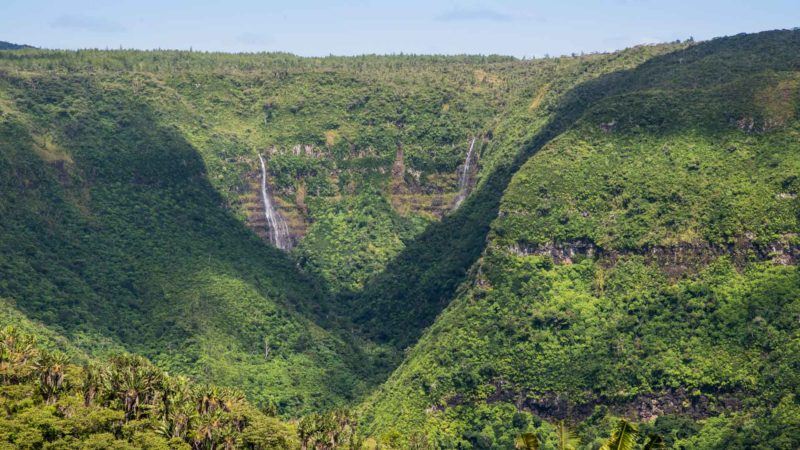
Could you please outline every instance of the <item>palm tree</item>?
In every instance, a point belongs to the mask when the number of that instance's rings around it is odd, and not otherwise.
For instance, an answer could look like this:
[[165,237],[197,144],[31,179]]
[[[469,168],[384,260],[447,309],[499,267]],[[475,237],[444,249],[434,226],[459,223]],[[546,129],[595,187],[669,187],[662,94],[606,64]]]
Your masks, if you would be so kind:
[[120,355],[110,359],[111,365],[103,387],[109,395],[120,402],[125,413],[125,421],[139,418],[143,408],[153,409],[160,397],[160,393],[164,386],[166,377],[163,373],[151,365],[145,358],[134,355]]
[[34,368],[32,363],[38,355],[35,338],[32,336],[21,333],[14,326],[8,326],[0,332],[0,380],[4,383],[17,383],[28,379],[31,375]]
[[537,436],[533,433],[528,432],[520,434],[515,441],[515,448],[522,450],[538,450],[540,444]]
[[319,414],[313,413],[303,418],[298,425],[298,432],[301,442],[301,449],[330,450],[342,448],[359,448],[361,444],[361,439],[357,431],[357,421],[347,410],[339,410],[325,414]]
[[557,430],[559,446],[558,447],[559,450],[574,450],[578,444],[578,439],[572,435],[571,431],[567,427],[565,420],[560,420],[557,425]]
[[185,438],[189,429],[194,423],[198,415],[194,396],[190,386],[189,379],[183,376],[165,377],[162,388],[160,392],[161,398],[161,409],[160,414],[162,423],[159,427],[159,432],[167,438]]
[[84,367],[83,370],[84,377],[81,388],[83,394],[85,406],[90,406],[94,400],[101,392],[106,375],[104,368],[94,363],[90,363]]
[[223,411],[216,410],[215,411],[201,415],[198,420],[198,424],[195,432],[195,436],[193,444],[194,448],[198,450],[203,449],[215,449],[225,435],[226,422]]
[[638,428],[633,424],[621,418],[614,427],[611,435],[601,447],[600,450],[633,450],[637,440],[638,434]]
[[[637,426],[629,422],[624,419],[620,419],[615,425],[611,435],[602,446],[600,450],[633,450],[636,446],[639,433]],[[641,447],[642,450],[660,450],[666,448],[665,443],[662,437],[654,434],[648,435],[644,443]]]
[[320,417],[317,413],[313,413],[302,418],[298,425],[298,435],[300,439],[301,450],[308,450],[309,446],[313,446],[315,443],[315,434],[318,428],[318,422],[320,421]]
[[54,404],[58,399],[58,394],[63,388],[66,366],[69,360],[67,356],[61,353],[55,353],[43,352],[35,363],[35,368],[38,374],[38,383],[40,391],[47,404]]
[[648,436],[646,441],[641,450],[661,450],[666,449],[666,444],[663,438],[658,435],[652,434]]

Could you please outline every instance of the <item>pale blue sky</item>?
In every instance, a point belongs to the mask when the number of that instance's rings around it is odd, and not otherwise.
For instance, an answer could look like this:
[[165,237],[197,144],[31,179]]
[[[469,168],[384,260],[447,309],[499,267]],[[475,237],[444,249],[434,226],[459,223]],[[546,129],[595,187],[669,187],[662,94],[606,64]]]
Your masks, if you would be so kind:
[[286,51],[302,55],[348,55],[368,53],[492,53],[528,56],[553,55],[618,49],[637,44],[689,38],[704,39],[724,35],[800,26],[800,0],[535,0],[477,1],[402,0],[390,1],[360,0],[303,0],[283,1],[229,0],[225,2],[198,0],[140,0],[136,1],[92,0],[61,1],[29,0],[2,0],[0,6],[0,40],[51,48],[159,48],[225,51]]

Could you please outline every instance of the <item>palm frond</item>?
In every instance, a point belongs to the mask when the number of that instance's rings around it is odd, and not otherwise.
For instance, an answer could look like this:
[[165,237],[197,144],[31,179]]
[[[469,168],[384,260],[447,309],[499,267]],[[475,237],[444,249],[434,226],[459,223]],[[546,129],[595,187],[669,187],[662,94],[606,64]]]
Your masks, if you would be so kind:
[[623,419],[620,419],[615,426],[609,439],[605,442],[601,448],[601,450],[633,450],[635,445],[638,434],[638,430],[635,425]]
[[579,440],[572,433],[567,426],[565,420],[558,421],[557,429],[559,446],[559,450],[574,450],[579,444]]
[[644,450],[662,450],[666,449],[666,445],[664,439],[659,435],[653,434],[649,434],[644,445],[642,448]]
[[515,443],[515,448],[522,450],[539,450],[539,441],[536,434],[527,432],[529,433],[523,433],[516,438]]

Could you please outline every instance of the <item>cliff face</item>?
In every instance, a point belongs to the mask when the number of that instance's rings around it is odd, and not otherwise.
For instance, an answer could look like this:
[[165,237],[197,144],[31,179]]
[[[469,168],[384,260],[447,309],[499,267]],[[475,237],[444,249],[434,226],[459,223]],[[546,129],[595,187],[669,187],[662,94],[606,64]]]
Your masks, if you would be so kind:
[[288,231],[284,250],[290,250],[299,243],[306,233],[307,226],[306,217],[307,211],[304,201],[304,188],[302,182],[298,183],[293,200],[288,202],[284,197],[276,195],[272,187],[274,181],[267,170],[266,190],[262,189],[263,175],[262,171],[247,174],[248,183],[246,193],[240,196],[241,206],[246,214],[245,225],[266,243],[274,246],[275,225],[269,221],[264,200],[265,190],[273,209],[272,213],[278,215]]
[[663,273],[674,279],[694,274],[701,270],[720,257],[729,257],[737,268],[744,268],[751,262],[767,261],[781,265],[797,265],[800,260],[800,245],[794,233],[788,233],[777,241],[765,243],[754,242],[746,236],[739,237],[732,243],[725,245],[713,245],[706,242],[683,243],[666,246],[645,247],[638,249],[626,249],[606,251],[587,240],[551,243],[536,246],[520,244],[510,247],[507,251],[518,256],[545,256],[551,258],[554,263],[568,265],[585,258],[595,258],[605,265],[612,266],[619,259],[633,255],[642,256],[645,262],[654,264],[660,268]]
[[[356,196],[369,187],[353,181],[363,175],[365,171],[349,166],[358,163],[359,158],[368,157],[369,151],[340,161],[309,145],[298,145],[284,151],[272,146],[266,153],[269,194],[278,211],[287,222],[293,247],[302,241],[314,217],[307,204],[308,200],[338,201],[343,197]],[[469,168],[458,167],[459,173],[433,173],[423,180],[421,172],[406,166],[403,149],[399,147],[390,167],[380,164],[373,168],[376,175],[387,178],[386,196],[395,212],[404,217],[418,217],[427,220],[439,220],[453,208],[458,196],[466,197],[473,182],[472,178],[468,179],[469,186],[460,187],[456,180],[465,169],[473,178],[477,172],[477,163],[473,163]],[[236,200],[246,215],[246,225],[265,242],[270,242],[269,224],[266,218],[261,189],[261,171],[245,173],[247,189]],[[287,155],[300,159],[312,160],[316,166],[312,171],[300,172],[289,178],[280,172],[282,167],[271,169],[269,159],[277,156],[279,161]],[[325,192],[320,192],[320,179],[324,182],[322,188]],[[340,179],[351,180],[347,183],[340,183]]]

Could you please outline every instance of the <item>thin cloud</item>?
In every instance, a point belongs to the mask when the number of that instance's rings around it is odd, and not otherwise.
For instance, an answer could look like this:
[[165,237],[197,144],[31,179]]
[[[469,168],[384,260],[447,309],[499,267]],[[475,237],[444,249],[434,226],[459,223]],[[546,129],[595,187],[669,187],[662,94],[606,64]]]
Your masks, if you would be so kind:
[[245,32],[236,36],[235,39],[236,43],[241,44],[246,46],[257,47],[262,47],[270,44],[274,41],[271,36],[255,33],[249,32]]
[[618,49],[626,47],[630,47],[643,44],[655,44],[670,41],[669,39],[647,36],[633,37],[635,36],[614,36],[603,39],[602,42],[607,45],[612,46]]
[[94,17],[73,15],[61,15],[49,24],[54,28],[77,29],[102,33],[115,33],[125,31],[123,26],[115,22],[106,19]]
[[436,20],[441,21],[484,21],[505,22],[513,20],[515,19],[512,15],[496,10],[485,8],[478,9],[454,9],[443,13],[435,17]]

